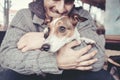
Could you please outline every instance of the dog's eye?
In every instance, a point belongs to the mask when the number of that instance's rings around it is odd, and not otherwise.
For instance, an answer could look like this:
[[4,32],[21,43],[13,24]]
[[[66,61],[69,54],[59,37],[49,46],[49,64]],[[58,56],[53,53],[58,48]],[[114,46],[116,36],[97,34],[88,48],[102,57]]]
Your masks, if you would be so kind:
[[63,33],[64,31],[65,33],[66,29],[64,26],[60,26],[59,29],[59,31]]

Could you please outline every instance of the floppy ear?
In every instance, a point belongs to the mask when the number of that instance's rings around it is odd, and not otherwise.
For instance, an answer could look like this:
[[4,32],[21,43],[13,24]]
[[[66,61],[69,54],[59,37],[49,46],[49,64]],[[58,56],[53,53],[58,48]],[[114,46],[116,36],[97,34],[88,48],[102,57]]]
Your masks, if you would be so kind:
[[71,21],[72,19],[72,23],[74,26],[79,22],[83,22],[89,19],[79,16],[81,15],[76,14],[72,14],[71,16],[70,14]]

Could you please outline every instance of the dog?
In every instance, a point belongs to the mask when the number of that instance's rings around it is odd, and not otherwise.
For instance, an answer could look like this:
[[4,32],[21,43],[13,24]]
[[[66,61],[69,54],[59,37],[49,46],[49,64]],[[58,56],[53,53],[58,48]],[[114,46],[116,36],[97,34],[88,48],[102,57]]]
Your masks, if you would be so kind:
[[74,40],[81,41],[79,42],[84,41],[88,44],[95,44],[95,41],[84,37],[80,37],[80,35],[78,31],[76,26],[78,22],[83,22],[87,20],[86,18],[82,17],[77,14],[71,14],[73,15],[63,16],[61,17],[51,21],[49,24],[48,22],[48,26],[49,27],[45,28],[44,33],[45,43],[42,45],[41,50],[44,51],[52,52],[52,53],[57,51],[63,46],[67,43],[72,41]]

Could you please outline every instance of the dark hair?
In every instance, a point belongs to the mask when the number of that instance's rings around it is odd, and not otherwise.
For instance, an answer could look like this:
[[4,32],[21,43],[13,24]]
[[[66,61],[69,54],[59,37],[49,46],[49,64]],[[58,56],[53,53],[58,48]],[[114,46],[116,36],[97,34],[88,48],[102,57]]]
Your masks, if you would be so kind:
[[34,1],[39,2],[41,0],[36,0]]
[[[76,0],[64,0],[66,4],[67,3],[72,3]],[[41,0],[36,0],[36,2],[39,2]]]
[[66,4],[70,4],[74,2],[76,0],[64,0]]

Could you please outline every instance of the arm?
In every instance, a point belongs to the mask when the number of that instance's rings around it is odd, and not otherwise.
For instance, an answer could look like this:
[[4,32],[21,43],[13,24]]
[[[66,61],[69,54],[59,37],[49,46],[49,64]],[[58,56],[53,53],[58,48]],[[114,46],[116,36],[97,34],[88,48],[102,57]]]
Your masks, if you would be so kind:
[[[94,40],[96,43],[89,52],[96,50],[97,50],[97,55],[96,53],[95,58],[99,59],[98,60],[95,64],[91,65],[93,66],[93,71],[97,71],[101,69],[103,67],[105,59],[105,47],[104,49],[105,44],[105,40],[104,35],[98,35],[96,32],[97,28],[89,13],[90,12],[84,11],[86,10],[81,10],[80,13],[80,15],[88,19],[87,21],[80,23],[77,25],[79,31],[82,37],[84,37]],[[86,46],[86,44],[85,43],[81,43],[80,47],[79,48]]]
[[58,65],[60,69],[67,69],[82,70],[90,70],[94,67],[90,66],[98,60],[95,58],[93,58],[96,54],[98,52],[94,51],[93,51],[88,54],[86,54],[91,48],[93,46],[89,45],[83,48],[76,50],[75,50],[71,48],[80,44],[80,43],[76,41],[73,41],[69,43],[64,46],[58,51],[57,60]]
[[[22,10],[23,11],[19,11],[14,18],[11,23],[11,25],[8,29],[3,41],[1,45],[0,52],[0,63],[2,67],[6,68],[11,69],[20,73],[25,74],[32,74],[37,73],[35,74],[49,73],[58,74],[62,72],[58,69],[56,61],[56,56],[52,54],[45,52],[41,52],[40,50],[36,50],[24,52],[24,54],[18,49],[16,43],[17,45],[18,40],[26,33],[31,31],[29,26],[28,24],[27,26],[27,23],[26,16],[29,17],[28,15],[23,15],[24,11]],[[31,25],[33,28],[34,26]]]

